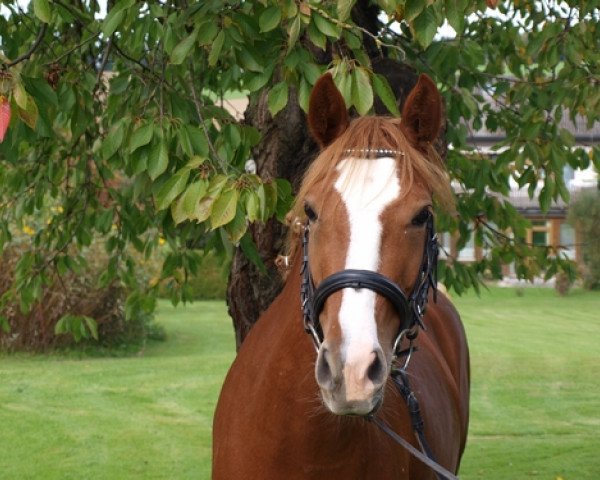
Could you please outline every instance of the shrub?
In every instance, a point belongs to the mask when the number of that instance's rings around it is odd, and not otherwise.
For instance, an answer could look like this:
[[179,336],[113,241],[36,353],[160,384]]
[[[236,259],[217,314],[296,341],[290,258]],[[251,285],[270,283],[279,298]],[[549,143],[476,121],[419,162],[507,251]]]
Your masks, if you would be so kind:
[[567,273],[561,271],[555,275],[555,284],[554,286],[557,293],[561,296],[566,296],[573,285],[573,281]]
[[4,320],[0,329],[0,349],[11,351],[23,350],[41,352],[56,348],[69,347],[84,339],[83,345],[88,344],[95,338],[94,344],[106,347],[112,347],[125,344],[141,344],[145,338],[149,329],[155,329],[152,325],[152,316],[141,316],[125,321],[124,306],[127,291],[117,282],[113,282],[102,289],[97,286],[100,275],[106,269],[107,259],[102,245],[93,245],[87,252],[87,268],[78,274],[70,272],[60,276],[56,272],[50,273],[50,281],[42,287],[41,299],[27,312],[23,312],[19,303],[18,294],[9,290],[13,282],[15,266],[28,243],[13,244],[5,248],[1,259],[0,280],[0,295],[11,294],[8,302],[0,313],[0,320]]
[[220,300],[225,299],[227,287],[227,274],[229,270],[229,264],[223,264],[214,254],[209,254],[204,256],[201,263],[197,274],[192,276],[189,280],[190,286],[190,294],[193,300]]
[[162,249],[158,250],[156,254],[147,260],[140,255],[136,256],[136,262],[139,267],[140,278],[151,285],[158,284],[158,297],[168,299],[173,298],[173,290],[185,288],[185,300],[224,300],[226,296],[227,284],[227,276],[229,269],[229,263],[223,261],[213,253],[209,253],[202,257],[196,274],[190,274],[186,284],[182,286],[183,271],[180,276],[173,276],[160,280],[164,260],[170,251],[169,247],[165,245]]
[[584,288],[591,289],[600,289],[600,240],[600,197],[600,190],[589,189],[582,192],[574,198],[569,208],[568,219],[569,223],[574,227],[579,234],[582,245],[583,261],[582,275]]

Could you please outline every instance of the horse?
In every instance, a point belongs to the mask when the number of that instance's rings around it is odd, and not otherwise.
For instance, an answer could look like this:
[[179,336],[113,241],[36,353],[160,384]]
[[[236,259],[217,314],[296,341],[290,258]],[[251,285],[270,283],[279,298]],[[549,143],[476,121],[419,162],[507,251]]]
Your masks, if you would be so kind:
[[[435,290],[435,267],[437,244],[433,219],[433,205],[451,208],[453,195],[443,162],[431,144],[439,134],[443,109],[441,97],[434,82],[422,73],[403,105],[401,119],[382,116],[349,117],[343,98],[328,72],[317,80],[309,99],[308,128],[322,149],[305,174],[291,213],[299,227],[290,240],[291,265],[284,288],[248,334],[224,381],[214,416],[212,474],[214,480],[233,479],[433,479],[438,474],[389,436],[395,435],[420,452],[424,439],[436,463],[447,471],[457,473],[466,442],[470,380],[468,347],[461,319],[448,298]],[[418,403],[422,437],[416,433],[413,414],[399,384],[398,371]]]

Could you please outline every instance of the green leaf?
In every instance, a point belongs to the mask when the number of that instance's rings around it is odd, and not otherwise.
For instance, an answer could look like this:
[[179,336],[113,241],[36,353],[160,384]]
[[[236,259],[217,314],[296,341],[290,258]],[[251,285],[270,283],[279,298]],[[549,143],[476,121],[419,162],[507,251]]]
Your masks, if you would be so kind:
[[288,46],[287,51],[288,55],[296,43],[299,37],[301,23],[300,16],[296,16],[289,26],[288,31]]
[[98,340],[98,328],[96,320],[88,316],[84,316],[82,317],[91,335],[95,340]]
[[200,45],[207,45],[211,43],[216,36],[218,32],[218,23],[213,20],[208,20],[203,22],[199,27],[198,41]]
[[240,50],[238,54],[239,64],[246,70],[256,72],[263,72],[263,66],[257,61],[255,57],[256,53],[247,47]]
[[410,0],[406,2],[404,10],[404,20],[410,22],[423,12],[427,5],[427,0]]
[[468,5],[468,0],[445,0],[445,9],[447,20],[451,27],[455,30],[458,35],[462,34],[464,28],[465,18],[465,12]]
[[90,334],[95,340],[98,340],[98,329],[97,322],[91,317],[80,315],[66,314],[57,321],[54,328],[55,335],[66,334],[70,334],[77,343],[83,338],[89,338]]
[[257,194],[259,202],[260,220],[265,221],[267,220],[268,216],[266,196],[264,184],[260,184],[257,190]]
[[327,36],[335,38],[339,38],[341,33],[339,28],[333,23],[318,13],[313,12],[312,18],[318,30]]
[[378,74],[374,74],[373,79],[373,87],[375,92],[387,109],[391,113],[396,116],[400,116],[400,112],[398,108],[395,96],[387,80],[384,76]]
[[156,207],[159,211],[167,208],[184,189],[187,183],[190,171],[187,167],[180,170],[161,187],[156,196]]
[[220,54],[224,44],[225,34],[224,30],[220,30],[220,31],[214,41],[208,58],[208,63],[210,67],[215,66],[219,58]]
[[193,216],[199,223],[203,222],[209,218],[211,214],[213,206],[215,202],[215,196],[210,195],[205,197],[196,205]]
[[281,20],[281,9],[277,6],[271,6],[262,13],[259,18],[259,22],[260,32],[263,33],[270,31],[276,28],[279,24]]
[[245,84],[245,88],[251,92],[257,91],[264,87],[270,80],[274,69],[275,63],[273,63],[268,67],[267,67],[263,73],[254,74]]
[[59,107],[58,98],[55,91],[50,87],[46,79],[40,78],[29,78],[26,83],[27,85],[27,89],[36,100],[39,106],[45,104],[55,107]]
[[191,157],[194,155],[194,151],[192,143],[189,135],[189,131],[186,127],[188,126],[183,124],[177,131],[177,137],[179,146],[186,156]]
[[26,91],[22,83],[16,82],[13,87],[13,97],[18,107],[26,111],[28,104],[29,96]]
[[373,104],[373,93],[371,83],[370,83],[368,74],[364,68],[358,66],[352,73],[352,102],[360,115],[367,115]]
[[336,86],[344,99],[346,105],[352,105],[352,74],[345,70],[338,74],[334,79]]
[[268,107],[270,112],[273,117],[286,106],[288,101],[288,87],[287,83],[283,82],[278,82],[270,91],[268,97]]
[[33,0],[33,5],[34,13],[42,22],[46,23],[50,23],[51,19],[51,13],[50,6],[48,0]]
[[539,194],[539,203],[541,211],[544,213],[548,212],[550,207],[552,198],[550,189],[548,187],[548,179],[545,184],[542,188]]
[[183,212],[190,218],[194,216],[194,213],[199,202],[204,197],[207,192],[207,188],[208,186],[205,180],[202,179],[195,182],[188,186],[184,193],[181,197],[180,201],[182,205]]
[[223,191],[215,201],[211,211],[210,220],[212,229],[215,229],[232,221],[235,216],[239,194],[237,190],[233,188],[230,188]]
[[130,140],[129,145],[129,152],[131,153],[143,146],[149,144],[152,139],[154,129],[152,123],[147,123],[139,126],[133,133]]
[[252,191],[249,191],[246,198],[246,213],[248,218],[250,222],[253,222],[260,219],[260,208],[259,199],[257,193]]
[[275,212],[277,205],[278,196],[277,195],[277,184],[274,182],[265,182],[264,185],[265,198],[266,216],[265,220],[271,216]]
[[183,204],[181,196],[177,201],[171,203],[171,216],[175,224],[178,225],[184,221],[188,220],[189,218],[184,211]]
[[167,169],[169,160],[168,153],[165,143],[162,140],[160,143],[154,146],[150,153],[148,161],[148,173],[151,179],[154,180],[162,174]]
[[18,112],[20,119],[34,131],[39,117],[39,113],[37,105],[34,99],[26,93],[26,108],[18,107]]
[[310,23],[307,29],[308,36],[311,42],[325,52],[327,45],[327,37],[316,27],[314,23]]
[[243,252],[248,259],[264,274],[268,273],[267,272],[265,265],[251,236],[248,232],[240,239],[240,246]]
[[109,160],[113,155],[117,153],[123,142],[125,126],[124,127],[123,121],[119,121],[110,128],[105,139],[103,140],[101,150],[103,160]]
[[116,30],[119,26],[123,20],[125,16],[125,10],[115,5],[108,13],[103,22],[102,27],[102,32],[105,37],[110,37]]
[[211,178],[208,188],[208,194],[203,197],[195,207],[193,216],[198,222],[202,222],[208,219],[211,215],[213,207],[217,197],[219,197],[222,190],[229,181],[226,175],[218,174]]
[[233,243],[237,245],[247,230],[247,222],[245,217],[241,208],[237,208],[233,220],[224,227],[228,234],[230,239]]
[[356,0],[337,0],[337,7],[338,17],[340,21],[346,21],[349,17],[352,9]]
[[437,31],[438,25],[436,17],[432,7],[428,7],[417,17],[416,17],[412,25],[415,38],[420,45],[424,48],[428,47],[431,43]]
[[172,52],[171,57],[171,63],[177,65],[181,64],[185,60],[194,44],[197,38],[198,34],[198,29],[195,29],[189,36],[185,38],[175,46]]
[[228,177],[222,174],[218,174],[211,178],[208,190],[210,194],[216,197],[227,184],[229,180]]

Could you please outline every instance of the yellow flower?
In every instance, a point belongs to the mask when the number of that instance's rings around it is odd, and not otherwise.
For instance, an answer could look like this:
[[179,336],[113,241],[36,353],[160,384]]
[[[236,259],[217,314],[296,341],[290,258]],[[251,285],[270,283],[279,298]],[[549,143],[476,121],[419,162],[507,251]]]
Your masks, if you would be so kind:
[[29,225],[24,225],[21,231],[27,235],[32,236],[36,233],[35,232]]
[[158,242],[160,246],[161,244],[161,246],[165,244],[166,242],[166,241],[163,237],[159,237]]

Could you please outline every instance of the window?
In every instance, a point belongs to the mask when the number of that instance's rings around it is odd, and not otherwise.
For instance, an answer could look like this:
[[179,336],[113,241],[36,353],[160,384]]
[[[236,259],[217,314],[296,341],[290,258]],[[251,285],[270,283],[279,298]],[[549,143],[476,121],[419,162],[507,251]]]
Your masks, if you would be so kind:
[[551,222],[544,220],[532,220],[531,222],[532,226],[530,231],[528,233],[528,242],[536,246],[543,246],[550,245]]
[[561,249],[561,253],[564,253],[569,259],[574,260],[576,259],[576,249],[575,245],[576,241],[575,234],[575,230],[569,224],[565,223],[561,223],[560,228],[560,244],[563,248]]
[[458,261],[472,261],[476,260],[475,251],[475,247],[473,234],[471,233],[469,238],[466,244],[462,250],[458,254]]

